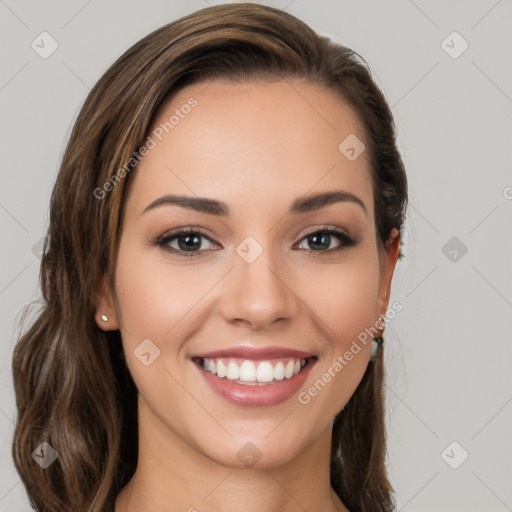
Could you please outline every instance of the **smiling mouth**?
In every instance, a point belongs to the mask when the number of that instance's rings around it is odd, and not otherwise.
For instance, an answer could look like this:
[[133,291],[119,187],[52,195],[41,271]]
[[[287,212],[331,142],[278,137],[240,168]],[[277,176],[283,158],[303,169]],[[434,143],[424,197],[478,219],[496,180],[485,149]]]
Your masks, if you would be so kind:
[[216,376],[230,381],[234,383],[251,386],[265,386],[274,384],[291,379],[303,371],[305,367],[317,360],[317,356],[312,356],[307,358],[301,358],[291,357],[261,360],[255,360],[231,357],[213,358],[194,358],[194,362],[203,370]]

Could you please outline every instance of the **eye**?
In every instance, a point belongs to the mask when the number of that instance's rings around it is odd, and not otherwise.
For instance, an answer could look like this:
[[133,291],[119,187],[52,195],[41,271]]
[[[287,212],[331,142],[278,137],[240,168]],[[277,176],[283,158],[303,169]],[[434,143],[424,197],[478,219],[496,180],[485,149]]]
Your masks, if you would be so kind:
[[[351,237],[343,230],[330,226],[324,226],[323,228],[317,229],[310,232],[300,241],[305,240],[309,248],[308,252],[325,253],[330,253],[344,250],[357,244],[357,240]],[[323,250],[330,247],[333,236],[339,240],[340,242],[337,247],[329,250]],[[303,244],[298,244],[301,249]]]
[[[198,253],[206,250],[201,240],[205,239],[212,243],[214,242],[203,232],[195,228],[183,228],[173,233],[165,234],[157,239],[156,244],[167,251],[185,257],[193,257],[198,256]],[[177,242],[177,247],[173,247],[171,243]]]

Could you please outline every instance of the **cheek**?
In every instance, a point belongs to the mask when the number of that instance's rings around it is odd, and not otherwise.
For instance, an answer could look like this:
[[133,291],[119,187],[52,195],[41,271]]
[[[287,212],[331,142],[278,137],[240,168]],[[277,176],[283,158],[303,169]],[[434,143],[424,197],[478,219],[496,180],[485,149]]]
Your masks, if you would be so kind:
[[160,339],[170,333],[197,304],[215,281],[212,276],[200,271],[193,271],[191,266],[182,267],[178,265],[166,264],[163,258],[157,254],[158,248],[153,248],[154,254],[146,254],[120,250],[116,271],[116,290],[119,301],[122,326],[130,338],[151,338]]
[[324,335],[325,343],[324,358],[316,364],[306,387],[297,396],[298,402],[304,406],[304,412],[317,418],[317,429],[322,428],[327,416],[332,417],[344,407],[356,389],[366,369],[371,352],[372,340],[372,327],[377,319],[375,315],[378,293],[379,271],[378,259],[369,254],[360,254],[354,260],[316,274],[314,290],[310,296],[309,303],[315,305],[315,315],[321,320],[317,325]]
[[116,264],[116,293],[118,300],[123,347],[126,357],[126,363],[141,396],[155,414],[165,421],[165,412],[169,403],[177,404],[183,402],[183,390],[177,382],[182,380],[176,360],[179,354],[181,331],[187,323],[191,310],[211,284],[203,283],[198,272],[188,272],[185,279],[183,269],[176,265],[167,264],[157,252],[157,248],[140,248],[121,243]]
[[360,252],[357,256],[338,265],[327,266],[323,269],[317,269],[310,273],[310,280],[313,284],[308,287],[308,302],[322,321],[324,333],[329,340],[333,351],[345,350],[348,344],[367,328],[373,325],[377,319],[375,315],[378,297],[379,271],[378,259],[370,252],[365,253]]
[[[187,341],[193,338],[196,331],[202,327],[208,316],[207,303],[207,294],[222,276],[223,271],[214,271],[206,265],[182,265],[167,261],[158,248],[141,248],[121,243],[116,266],[116,293],[118,298],[121,327],[122,341],[128,367],[140,393],[149,403],[163,398],[179,403],[184,398],[179,382],[183,381],[183,374],[187,368],[186,353]],[[143,355],[149,353],[149,363],[146,367]],[[151,407],[156,411],[161,407]]]
[[335,332],[340,333],[345,341],[347,337],[353,338],[366,328],[374,323],[377,318],[374,318],[378,291],[378,269],[377,262],[373,268],[371,265],[361,265],[349,272],[339,278],[338,305],[338,310],[331,312],[335,327],[334,328]]

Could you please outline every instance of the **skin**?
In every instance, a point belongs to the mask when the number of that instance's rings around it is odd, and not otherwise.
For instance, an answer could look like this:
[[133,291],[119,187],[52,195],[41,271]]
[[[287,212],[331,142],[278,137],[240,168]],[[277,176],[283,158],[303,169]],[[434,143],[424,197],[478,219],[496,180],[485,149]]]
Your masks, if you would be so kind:
[[[276,406],[248,408],[227,402],[210,389],[191,360],[192,355],[242,344],[256,347],[277,346],[308,351],[319,357],[301,390],[308,390],[349,347],[354,339],[387,311],[392,277],[399,252],[399,233],[394,229],[384,252],[377,249],[371,177],[366,152],[351,162],[337,148],[350,133],[365,141],[363,130],[353,111],[330,90],[301,81],[247,82],[241,84],[220,80],[188,86],[161,107],[155,126],[165,121],[192,96],[199,102],[143,160],[132,176],[124,207],[115,275],[115,290],[109,290],[103,275],[97,305],[97,323],[103,330],[120,329],[128,366],[139,391],[139,461],[136,473],[117,498],[115,512],[156,511],[252,511],[347,510],[329,486],[329,465],[332,421],[356,389],[370,358],[371,341],[305,406],[295,396]],[[201,238],[200,255],[192,258],[171,254],[154,243],[158,236],[187,225],[203,229],[211,239]],[[229,217],[210,215],[168,204],[143,212],[152,201],[168,193],[212,198],[226,202],[232,212]],[[367,211],[353,202],[339,202],[301,215],[286,214],[293,200],[303,195],[342,189],[360,197]],[[309,227],[320,230],[327,224],[346,230],[359,243],[334,252],[343,242],[332,234],[329,245],[312,250],[305,235]],[[148,337],[160,350],[160,356],[146,367],[133,353],[137,346]],[[248,264],[235,250],[250,235],[263,249],[261,256]],[[262,454],[257,463],[248,468],[236,454],[249,441]],[[179,250],[178,238],[168,244]],[[101,314],[108,314],[108,323],[100,321]]]

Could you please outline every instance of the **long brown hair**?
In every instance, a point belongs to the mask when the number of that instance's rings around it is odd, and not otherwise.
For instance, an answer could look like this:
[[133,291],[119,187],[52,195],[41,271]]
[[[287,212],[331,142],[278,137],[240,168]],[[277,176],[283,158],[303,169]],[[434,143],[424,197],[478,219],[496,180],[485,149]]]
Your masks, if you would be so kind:
[[[407,201],[407,183],[404,167],[396,146],[393,116],[363,59],[353,51],[317,33],[299,19],[276,8],[250,3],[239,3],[207,7],[156,30],[132,46],[105,72],[88,96],[75,123],[51,197],[49,230],[45,238],[40,274],[43,305],[31,327],[19,336],[12,362],[18,416],[12,447],[14,462],[33,506],[39,511],[101,511],[127,483],[136,469],[138,444],[136,388],[125,363],[119,331],[103,332],[95,323],[94,289],[99,276],[106,275],[112,290],[120,217],[130,173],[138,149],[145,143],[160,105],[171,94],[189,84],[223,77],[239,81],[301,78],[334,91],[355,110],[364,128],[371,166],[378,248],[382,251],[393,227],[402,232]],[[383,399],[383,353],[380,345],[375,360],[370,361],[356,392],[336,418],[333,429],[331,461],[331,485],[350,511],[391,511],[395,505],[385,466],[385,439]],[[30,455],[44,441],[59,454],[56,461],[43,470]]]

